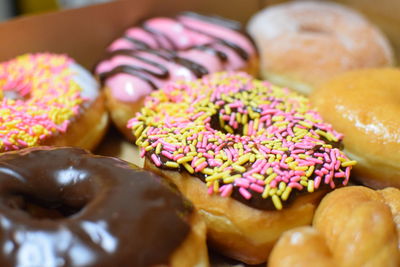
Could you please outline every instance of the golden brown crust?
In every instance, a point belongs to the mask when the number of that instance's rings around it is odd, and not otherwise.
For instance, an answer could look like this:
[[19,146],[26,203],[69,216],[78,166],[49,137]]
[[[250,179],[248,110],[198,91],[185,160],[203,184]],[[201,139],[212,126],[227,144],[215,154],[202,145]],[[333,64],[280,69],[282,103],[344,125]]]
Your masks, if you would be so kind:
[[183,267],[192,266],[205,267],[209,266],[208,253],[206,243],[206,226],[201,216],[196,211],[192,214],[190,219],[191,231],[182,244],[174,253],[171,257],[170,264],[169,266],[174,267]]
[[[134,142],[134,137],[132,134],[131,130],[126,127],[129,120],[135,116],[137,112],[139,112],[143,105],[145,97],[140,98],[139,100],[133,103],[121,101],[113,97],[110,88],[106,87],[102,89],[104,89],[106,96],[106,103],[107,107],[110,112],[111,119],[121,133],[130,141]],[[257,56],[253,56],[248,62],[244,68],[238,71],[243,71],[248,73],[254,76],[258,75],[259,67],[259,60]]]
[[393,53],[387,40],[380,30],[370,23],[356,11],[334,3],[310,1],[287,3],[270,7],[255,15],[249,23],[248,30],[255,40],[260,51],[262,77],[278,85],[291,88],[308,95],[317,86],[323,82],[343,72],[354,69],[384,66],[392,66],[394,61]]
[[205,219],[207,225],[208,239],[212,246],[227,256],[243,261],[249,264],[258,264],[266,261],[270,251],[275,242],[284,231],[299,226],[310,224],[317,204],[324,192],[319,192],[312,194],[308,194],[296,200],[291,207],[280,211],[265,211],[254,209],[231,198],[226,198],[215,195],[208,195],[206,185],[201,181],[185,172],[169,171],[159,169],[146,159],[144,168],[164,176],[176,184],[178,188],[187,198],[193,202],[196,207]]
[[104,136],[108,127],[108,114],[106,110],[104,94],[100,94],[89,107],[85,109],[83,113],[78,117],[70,124],[66,133],[53,136],[40,145],[63,146],[73,146],[82,148],[92,150],[98,145]]
[[318,88],[310,97],[311,104],[317,109],[325,120],[333,125],[335,129],[345,135],[344,142],[346,154],[351,158],[357,160],[358,164],[354,166],[353,171],[359,180],[369,186],[376,188],[383,188],[387,186],[400,187],[400,146],[400,136],[399,132],[400,126],[400,111],[398,103],[400,98],[400,70],[392,68],[372,69],[349,72],[335,78]]
[[276,267],[293,266],[286,263],[298,262],[298,266],[309,266],[311,258],[316,262],[326,262],[327,266],[338,266],[342,267],[353,266],[399,266],[400,262],[398,227],[400,191],[393,188],[377,191],[359,186],[336,189],[327,195],[321,202],[315,214],[313,222],[313,228],[297,228],[285,233],[274,248],[270,260],[270,266]]

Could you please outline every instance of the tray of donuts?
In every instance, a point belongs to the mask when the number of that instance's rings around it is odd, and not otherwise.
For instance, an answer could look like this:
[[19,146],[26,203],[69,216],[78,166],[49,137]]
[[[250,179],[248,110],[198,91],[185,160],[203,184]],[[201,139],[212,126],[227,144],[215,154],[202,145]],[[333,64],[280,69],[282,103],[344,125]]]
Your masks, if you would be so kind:
[[398,30],[400,6],[397,1],[384,0],[379,5],[372,0],[310,1],[229,1],[229,9],[223,0],[205,1],[143,1],[122,0],[109,3],[16,19],[0,24],[0,103],[0,266],[42,267],[63,266],[275,266],[400,266],[400,192],[399,169],[400,121],[397,115],[400,95],[400,71],[396,66],[400,43]]

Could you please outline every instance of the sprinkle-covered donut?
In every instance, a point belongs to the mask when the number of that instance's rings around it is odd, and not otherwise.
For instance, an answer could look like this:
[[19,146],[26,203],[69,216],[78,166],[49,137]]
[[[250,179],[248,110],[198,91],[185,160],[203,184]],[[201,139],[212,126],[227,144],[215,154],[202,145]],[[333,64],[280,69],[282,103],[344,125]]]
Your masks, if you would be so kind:
[[[51,148],[41,147],[3,153],[0,157],[0,245],[2,249],[0,253],[0,266],[47,267],[71,266],[80,267],[109,266],[145,267],[150,266],[208,266],[204,223],[187,200],[164,180],[149,172],[141,170],[131,164],[118,159],[93,155],[79,148]],[[188,253],[193,247],[196,253]]]
[[0,113],[0,152],[13,150],[45,144],[58,145],[75,145],[91,149],[97,144],[105,131],[107,123],[107,115],[105,111],[103,98],[99,92],[99,85],[90,73],[67,56],[45,53],[26,54],[0,64]]
[[187,12],[174,17],[156,17],[145,21],[139,26],[132,27],[126,31],[124,36],[116,40],[109,46],[106,58],[97,65],[96,72],[104,83],[106,89],[108,105],[113,119],[117,125],[127,136],[131,137],[130,131],[126,130],[126,123],[141,108],[144,97],[154,90],[163,86],[168,82],[180,79],[191,80],[199,78],[208,73],[225,70],[240,70],[255,74],[258,70],[258,62],[255,48],[252,42],[244,32],[240,23],[218,17],[206,16]]
[[[181,82],[171,84],[152,94],[145,103],[145,107],[129,123],[141,151],[141,156],[146,157],[146,167],[156,170],[173,180],[178,186],[197,207],[209,216],[216,213],[230,220],[226,227],[237,224],[235,216],[249,218],[254,215],[254,222],[245,222],[249,229],[257,228],[260,232],[255,234],[257,240],[262,230],[262,222],[271,227],[273,219],[266,219],[262,216],[278,216],[282,222],[278,231],[296,224],[310,223],[312,216],[316,196],[328,190],[348,183],[352,166],[356,163],[349,159],[340,150],[342,135],[332,129],[330,125],[323,122],[319,114],[309,108],[308,100],[286,89],[279,88],[267,82],[258,81],[243,73],[218,73],[193,82]],[[267,255],[265,247],[250,257],[253,252],[246,252],[243,248],[248,240],[241,240],[237,248],[223,247],[223,252],[246,261],[253,261],[265,260]],[[233,206],[232,200],[221,200],[219,196],[207,196],[207,191],[209,195],[218,195],[230,199],[229,196],[246,204],[249,214],[237,215],[243,207],[232,210]],[[249,247],[265,246],[264,241],[250,241]],[[295,203],[301,198],[309,208],[302,207]],[[222,239],[214,242],[230,242]],[[304,196],[313,198],[305,201]],[[194,184],[193,180],[204,182]],[[302,214],[294,217],[302,209]],[[236,234],[242,230],[234,229]],[[315,190],[319,194],[312,194]],[[211,223],[216,222],[215,217]]]

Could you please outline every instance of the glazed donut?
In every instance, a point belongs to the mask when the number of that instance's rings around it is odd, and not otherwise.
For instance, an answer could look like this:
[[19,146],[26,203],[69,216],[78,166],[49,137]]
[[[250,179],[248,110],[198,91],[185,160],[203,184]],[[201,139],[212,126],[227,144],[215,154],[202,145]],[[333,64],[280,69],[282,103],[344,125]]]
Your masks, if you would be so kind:
[[400,136],[399,132],[400,126],[399,110],[400,90],[400,70],[387,68],[388,69],[374,69],[354,71],[339,76],[324,84],[311,95],[311,102],[319,111],[325,120],[331,123],[340,131],[346,135],[344,143],[347,153],[359,162],[354,170],[357,179],[363,183],[374,188],[383,188],[389,186],[400,187],[400,156],[398,152],[400,148]]
[[205,226],[204,222],[189,202],[182,197],[178,191],[154,174],[139,169],[133,165],[118,159],[93,155],[79,148],[42,148],[30,148],[4,153],[0,157],[0,242],[2,249],[0,256],[1,266],[22,266],[26,267],[47,266],[136,266],[209,266],[205,238]]
[[145,167],[172,180],[200,211],[206,219],[210,241],[222,253],[250,264],[255,264],[266,261],[270,249],[281,233],[296,226],[305,225],[311,222],[314,209],[322,195],[333,188],[348,184],[351,167],[355,162],[348,159],[339,149],[342,135],[333,130],[330,125],[324,123],[316,112],[309,109],[308,101],[303,97],[265,82],[254,80],[246,73],[218,73],[193,82],[177,82],[151,94],[147,99],[144,108],[127,124],[132,130],[141,151],[141,156],[145,157]]
[[255,15],[249,22],[247,29],[256,42],[260,51],[261,69],[262,77],[278,85],[285,86],[307,95],[313,91],[316,86],[340,73],[350,70],[362,68],[388,66],[393,65],[394,59],[393,52],[386,38],[379,29],[366,20],[361,14],[354,10],[336,3],[321,1],[297,1],[269,7]]
[[93,149],[99,142],[105,133],[108,122],[108,116],[105,108],[104,97],[99,91],[99,85],[90,73],[67,56],[47,53],[40,53],[36,54],[26,54],[6,62],[0,63],[0,109],[0,152],[41,145],[67,146],[76,146],[89,149]]
[[255,74],[258,70],[258,58],[252,41],[243,33],[240,23],[216,17],[211,17],[187,12],[172,18],[160,17],[147,20],[142,25],[128,29],[124,36],[113,42],[109,47],[107,57],[97,65],[96,72],[103,82],[107,96],[107,103],[112,119],[116,125],[128,138],[132,139],[131,132],[126,127],[127,122],[141,109],[144,99],[151,91],[161,87],[168,82],[180,79],[191,80],[198,78],[208,73],[225,70],[241,70]]
[[378,191],[359,186],[342,188],[328,194],[321,202],[315,213],[312,227],[300,227],[284,233],[272,251],[268,266],[272,267],[299,266],[297,267],[322,266],[356,267],[361,266],[400,266],[399,242],[400,226],[400,190],[393,188],[388,188]]

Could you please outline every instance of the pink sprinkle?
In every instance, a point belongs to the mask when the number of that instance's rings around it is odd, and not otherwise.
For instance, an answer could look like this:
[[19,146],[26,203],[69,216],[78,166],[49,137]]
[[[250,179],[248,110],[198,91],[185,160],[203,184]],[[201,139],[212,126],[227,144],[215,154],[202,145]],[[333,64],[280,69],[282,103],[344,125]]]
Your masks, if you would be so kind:
[[321,176],[317,176],[316,178],[315,176],[314,183],[314,188],[317,189],[318,189],[321,181]]
[[140,151],[140,157],[143,158],[145,157],[145,154],[146,152],[144,148],[141,148]]
[[247,200],[251,198],[252,196],[245,188],[241,187],[239,189],[240,194],[246,199],[247,199]]
[[213,194],[214,190],[213,191],[213,186],[212,185],[208,187],[208,194],[211,195]]
[[195,172],[201,172],[204,168],[208,166],[208,163],[206,162],[204,162],[200,164],[195,168]]
[[290,182],[288,185],[289,187],[299,189],[297,190],[302,190],[303,188],[304,187],[300,184],[296,182]]
[[224,197],[229,197],[231,194],[233,190],[233,185],[231,184],[227,184],[229,185],[225,185],[225,186],[222,192],[221,191],[221,196]]
[[162,164],[160,160],[156,154],[152,154],[151,157],[151,158],[156,166],[158,167],[162,165]]
[[240,187],[243,187],[248,188],[250,186],[250,182],[247,180],[242,178],[239,178],[235,179],[235,184]]
[[261,186],[257,184],[253,183],[250,185],[250,189],[256,192],[261,193],[264,191],[264,187]]

